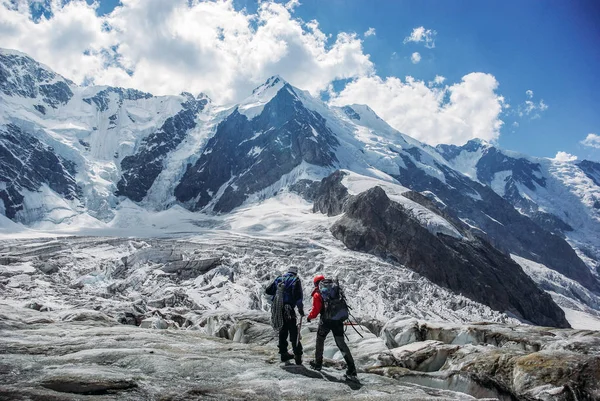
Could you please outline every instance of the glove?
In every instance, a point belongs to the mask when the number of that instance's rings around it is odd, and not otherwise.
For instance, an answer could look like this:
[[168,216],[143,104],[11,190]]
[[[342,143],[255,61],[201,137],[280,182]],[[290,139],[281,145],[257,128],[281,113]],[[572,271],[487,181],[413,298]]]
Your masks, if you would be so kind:
[[311,321],[311,319],[309,318],[307,318],[307,322],[310,323]]
[[305,315],[303,308],[299,308],[299,313],[301,317],[304,317]]

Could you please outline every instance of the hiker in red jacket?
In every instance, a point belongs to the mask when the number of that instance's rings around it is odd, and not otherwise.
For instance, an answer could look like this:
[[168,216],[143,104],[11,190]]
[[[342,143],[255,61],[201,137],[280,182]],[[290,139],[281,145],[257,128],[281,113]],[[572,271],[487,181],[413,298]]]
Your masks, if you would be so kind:
[[337,320],[325,320],[323,317],[324,308],[323,299],[319,287],[319,283],[326,278],[322,275],[316,275],[313,280],[315,287],[312,293],[313,306],[307,320],[309,322],[321,314],[321,318],[319,322],[319,327],[317,333],[315,355],[315,360],[310,362],[310,366],[317,371],[321,370],[323,361],[324,343],[326,338],[331,330],[333,333],[334,339],[336,344],[343,356],[347,364],[346,379],[357,381],[357,373],[354,361],[348,346],[344,339],[344,328],[343,321]]

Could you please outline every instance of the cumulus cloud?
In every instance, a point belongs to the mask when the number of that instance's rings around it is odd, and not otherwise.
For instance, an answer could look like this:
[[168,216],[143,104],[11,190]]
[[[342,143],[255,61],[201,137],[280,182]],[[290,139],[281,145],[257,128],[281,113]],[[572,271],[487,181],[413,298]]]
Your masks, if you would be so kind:
[[420,53],[416,52],[413,52],[411,56],[411,62],[414,64],[416,64],[420,62],[421,61],[421,57]]
[[[494,140],[498,138],[503,123],[500,118],[505,103],[503,97],[496,93],[498,83],[494,76],[486,73],[471,73],[463,77],[461,82],[445,87],[430,87],[423,81],[408,77],[403,80],[395,77],[381,78],[377,76],[361,77],[351,82],[330,101],[337,106],[355,103],[365,103],[395,128],[417,139],[432,145],[443,143],[462,144],[473,138],[481,138],[487,140]],[[442,76],[437,80],[443,82]]]
[[554,159],[555,160],[561,162],[571,162],[577,160],[578,158],[577,156],[567,153],[568,152],[558,151]]
[[594,133],[589,133],[586,138],[580,142],[582,144],[587,147],[595,148],[596,149],[600,149],[600,135],[598,135]]
[[370,36],[374,36],[376,35],[376,31],[375,28],[371,27],[364,33],[364,36],[365,38]]
[[411,42],[419,43],[423,42],[425,47],[430,48],[435,48],[435,38],[437,34],[436,30],[426,29],[422,26],[421,27],[414,28],[410,35],[404,39],[404,44]]
[[446,81],[446,78],[442,76],[438,75],[437,74],[433,80],[428,82],[428,86],[431,87],[441,85]]
[[534,94],[532,90],[528,90],[524,93],[526,93],[526,95],[529,99],[533,98],[533,97]]
[[[0,47],[23,51],[75,82],[131,87],[157,94],[174,94],[185,90],[194,93],[205,92],[220,104],[239,101],[270,76],[278,73],[297,87],[308,90],[314,95],[327,90],[334,104],[366,103],[399,130],[428,143],[462,143],[476,137],[492,140],[498,137],[502,122],[499,117],[506,103],[496,92],[498,84],[493,75],[482,73],[467,74],[457,83],[447,84],[445,78],[439,75],[427,83],[407,76],[404,80],[395,77],[381,78],[375,74],[375,67],[363,48],[361,39],[356,33],[341,32],[333,36],[322,31],[317,21],[304,21],[293,14],[300,2],[296,0],[280,3],[261,1],[255,13],[235,8],[233,0],[215,1],[185,0],[124,0],[109,14],[97,16],[97,2],[88,5],[86,1],[43,0],[34,17],[28,0],[0,0]],[[434,48],[435,31],[418,26],[405,40]],[[346,87],[337,94],[331,83],[337,80],[348,80]],[[375,29],[370,28],[363,37],[375,36]],[[548,107],[542,102],[536,102],[539,111]]]
[[373,75],[374,67],[356,34],[343,32],[332,38],[320,29],[317,21],[305,22],[293,15],[293,11],[300,3],[296,0],[284,4],[261,2],[256,13],[250,14],[243,10],[236,10],[232,0],[213,2],[194,0],[125,0],[108,15],[96,16],[97,2],[90,5],[83,1],[50,0],[50,18],[32,19],[27,1],[0,2],[0,47],[22,50],[73,81],[131,87],[159,94],[171,94],[183,91],[205,92],[218,102],[236,102],[271,75],[280,74],[293,84],[316,94],[326,89],[331,81]]

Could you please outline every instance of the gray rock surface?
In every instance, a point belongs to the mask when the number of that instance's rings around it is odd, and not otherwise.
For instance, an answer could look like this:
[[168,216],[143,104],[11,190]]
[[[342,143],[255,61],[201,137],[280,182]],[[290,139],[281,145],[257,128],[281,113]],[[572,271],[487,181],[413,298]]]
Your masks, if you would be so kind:
[[341,182],[343,174],[337,173],[324,180],[321,195],[315,202],[315,208],[326,213],[334,213],[343,210],[344,214],[331,228],[333,234],[351,249],[374,254],[384,258],[391,258],[423,275],[436,283],[500,311],[510,313],[522,319],[542,325],[561,327],[569,327],[562,310],[554,303],[549,295],[540,290],[518,265],[507,256],[499,252],[484,240],[475,237],[459,239],[442,234],[434,235],[425,228],[398,203],[390,200],[381,187],[374,187],[350,199],[342,196],[344,192]]
[[[250,120],[236,110],[222,122],[218,126],[215,134],[208,142],[202,154],[194,165],[189,165],[185,173],[174,192],[178,200],[188,205],[193,210],[203,210],[215,197],[214,212],[228,212],[242,204],[249,196],[270,186],[303,162],[319,166],[331,166],[337,160],[333,151],[338,142],[332,131],[327,127],[325,119],[317,113],[307,109],[299,99],[291,86],[286,82],[273,98],[265,105],[262,114]],[[273,76],[265,85],[280,85],[279,78]]]
[[0,126],[0,183],[0,199],[3,203],[4,214],[9,218],[19,220],[25,223],[30,223],[27,216],[18,217],[17,213],[23,210],[24,191],[37,192],[42,185],[46,184],[53,190],[70,200],[79,198],[81,190],[77,185],[75,177],[76,173],[75,164],[55,154],[52,148],[44,144],[33,136],[14,125]]

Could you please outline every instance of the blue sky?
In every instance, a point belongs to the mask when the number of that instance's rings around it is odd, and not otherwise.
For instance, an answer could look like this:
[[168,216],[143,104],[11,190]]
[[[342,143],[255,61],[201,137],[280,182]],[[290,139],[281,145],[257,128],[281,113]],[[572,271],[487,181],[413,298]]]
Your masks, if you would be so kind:
[[[264,74],[279,73],[291,82],[314,92],[323,90],[328,82],[334,82],[333,96],[344,88],[345,83],[376,75],[377,81],[363,80],[361,88],[341,93],[340,101],[349,99],[358,103],[367,103],[395,127],[430,143],[449,138],[457,143],[476,136],[496,139],[501,147],[536,156],[552,157],[561,151],[592,160],[600,160],[600,149],[580,144],[589,133],[600,134],[600,26],[600,1],[425,1],[301,0],[300,5],[289,7],[288,24],[300,20],[306,33],[309,21],[317,20],[319,32],[330,36],[319,51],[328,57],[328,64],[337,63],[337,70],[331,72],[320,64],[314,75],[319,82],[310,87],[312,81],[302,77],[302,71],[294,71],[294,57],[305,57],[304,53],[275,60],[261,59],[258,65],[273,64],[263,70]],[[407,112],[407,103],[422,104],[407,97],[397,108],[386,107],[391,100],[419,89],[404,78],[411,75],[421,86],[422,100],[440,93],[447,102],[452,91],[425,91],[427,86],[437,75],[445,77],[444,85],[453,86],[474,72],[483,74],[473,78],[470,89],[458,88],[475,100],[457,106],[458,112],[445,116],[441,106],[430,114],[424,113],[414,118],[437,119],[428,132],[425,127],[427,122],[394,118]],[[88,33],[92,40],[98,40],[97,48],[115,49],[114,60],[124,61],[135,74],[131,81],[117,73],[99,74],[90,61],[90,50],[82,64],[91,64],[85,78],[101,76],[110,83],[139,86],[154,93],[177,89],[183,85],[174,83],[152,86],[142,72],[142,66],[151,62],[156,70],[160,60],[151,48],[146,54],[126,53],[124,49],[133,49],[140,39],[128,43],[126,37],[108,47],[108,40],[97,33]],[[212,53],[202,53],[196,61],[185,47],[178,54],[165,38],[158,38],[155,52],[169,54],[166,62],[189,65],[170,71],[165,65],[161,76],[183,75],[189,82],[194,71],[204,71]],[[0,46],[15,47],[30,54],[77,81],[78,70],[61,69],[60,61],[32,47],[28,48],[25,40],[32,29],[24,26],[19,38],[0,40]],[[139,25],[150,29],[161,22],[161,15],[173,10],[135,10],[131,6],[131,12],[120,26],[132,26],[142,18],[147,18]],[[335,58],[336,40],[346,34],[356,33],[355,42],[339,47],[361,59],[348,64]],[[423,42],[405,42],[405,38],[418,26],[435,32],[435,48],[426,47]],[[452,125],[444,135],[432,139],[437,128],[457,119],[468,126],[465,132],[452,137]],[[245,15],[259,15],[259,3],[249,0],[233,0],[235,12],[246,9]],[[263,76],[255,74],[242,84],[234,79],[223,83],[221,87],[234,86],[243,94]],[[108,18],[119,0],[100,0],[94,13]],[[295,39],[288,33],[276,32],[274,37],[293,44]],[[214,78],[189,84],[195,89],[214,82]],[[368,92],[368,84],[378,83],[379,92]],[[504,123],[492,136],[480,133],[496,130],[498,120]],[[57,42],[48,44],[63,52],[66,47]],[[223,93],[222,89],[208,87],[208,93]],[[414,64],[410,55],[419,53],[420,61]],[[374,28],[375,35],[364,36],[368,28]],[[336,79],[344,74],[344,68],[348,68],[347,79]],[[248,27],[256,23],[256,18],[248,18]],[[496,110],[502,101],[511,106]],[[163,7],[167,2],[155,3],[154,8]],[[74,43],[69,46],[75,49],[85,44]],[[526,101],[535,107],[527,112]],[[196,43],[199,52],[204,51],[201,43]],[[315,60],[308,60],[306,65],[313,66]],[[401,81],[386,80],[397,76]],[[235,91],[229,98],[237,100]],[[542,100],[547,109],[539,108]],[[206,70],[207,77],[215,71]]]
[[[363,32],[374,26],[377,35],[365,39],[364,48],[375,64],[379,75],[408,76],[429,80],[438,73],[454,83],[469,72],[480,71],[493,74],[500,83],[499,91],[513,108],[527,99],[525,90],[532,90],[536,99],[543,99],[549,107],[538,119],[520,118],[507,112],[499,140],[502,147],[536,156],[552,157],[559,151],[565,151],[583,158],[600,160],[600,153],[578,143],[590,133],[600,133],[600,1],[400,1],[378,2],[376,7],[369,1],[322,1],[304,0],[297,13],[307,20],[317,18],[324,32],[350,31]],[[418,44],[403,45],[403,39],[415,25],[437,30],[435,49],[426,49]],[[423,61],[415,65],[409,61],[411,51],[419,51]],[[511,126],[516,120],[520,127]],[[390,57],[396,51],[399,57]]]

